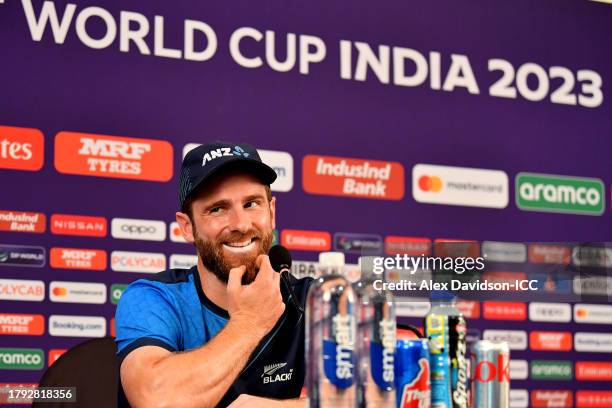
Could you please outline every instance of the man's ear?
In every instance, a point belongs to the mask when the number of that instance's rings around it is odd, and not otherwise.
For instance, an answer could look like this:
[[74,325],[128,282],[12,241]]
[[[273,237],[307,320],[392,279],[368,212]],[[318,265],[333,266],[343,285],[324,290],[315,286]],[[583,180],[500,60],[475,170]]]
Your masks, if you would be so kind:
[[270,210],[272,229],[276,228],[275,227],[275,210],[276,198],[274,197],[273,196],[269,203],[270,205]]
[[193,243],[195,239],[193,232],[193,226],[189,217],[187,214],[180,212],[176,212],[176,220],[179,225],[182,234],[185,240],[190,243]]

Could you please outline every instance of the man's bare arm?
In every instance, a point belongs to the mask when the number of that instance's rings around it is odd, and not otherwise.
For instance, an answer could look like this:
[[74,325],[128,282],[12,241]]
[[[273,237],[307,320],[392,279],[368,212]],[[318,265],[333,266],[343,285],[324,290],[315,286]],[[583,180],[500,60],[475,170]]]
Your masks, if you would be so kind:
[[212,407],[217,404],[235,380],[259,342],[272,328],[284,310],[279,283],[280,275],[273,271],[268,260],[265,256],[254,283],[243,287],[240,283],[245,267],[235,268],[230,273],[228,288],[230,321],[210,342],[199,348],[188,352],[173,353],[159,347],[145,346],[130,352],[121,365],[121,379],[125,393],[131,405],[135,407]]

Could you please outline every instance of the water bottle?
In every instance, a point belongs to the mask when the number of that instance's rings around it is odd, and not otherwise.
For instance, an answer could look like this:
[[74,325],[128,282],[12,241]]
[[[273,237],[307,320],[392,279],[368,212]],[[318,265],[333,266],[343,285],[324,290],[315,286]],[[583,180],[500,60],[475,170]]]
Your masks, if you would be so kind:
[[320,408],[332,407],[355,408],[357,400],[357,389],[355,376],[356,298],[353,288],[343,275],[344,263],[344,254],[335,252],[326,252],[319,255],[319,276],[310,288],[307,299],[306,320],[306,342],[307,386],[309,407]]
[[396,327],[395,304],[392,294],[386,290],[376,290],[373,285],[374,281],[381,278],[373,273],[374,256],[364,256],[359,258],[359,263],[361,274],[360,280],[354,286],[358,301],[357,326],[357,348],[358,368],[357,372],[358,404],[359,408],[395,408],[396,403],[394,363],[396,340]]

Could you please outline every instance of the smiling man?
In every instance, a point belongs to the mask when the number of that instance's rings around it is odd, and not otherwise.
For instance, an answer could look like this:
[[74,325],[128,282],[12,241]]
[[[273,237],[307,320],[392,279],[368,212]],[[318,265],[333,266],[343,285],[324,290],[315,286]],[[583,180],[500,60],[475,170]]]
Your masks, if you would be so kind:
[[[304,381],[304,315],[287,300],[289,296],[280,285],[280,275],[274,271],[266,254],[270,248],[275,221],[276,199],[271,195],[270,184],[277,178],[274,170],[262,162],[256,150],[247,144],[217,142],[197,147],[188,153],[182,162],[179,197],[181,211],[175,214],[185,240],[196,245],[198,264],[190,269],[171,269],[133,283],[123,293],[116,312],[116,330],[121,382],[124,392],[119,395],[120,406],[129,404],[134,407],[210,407],[219,406],[272,407],[305,406],[304,400],[298,400]],[[311,279],[291,279],[291,286],[303,308]]]

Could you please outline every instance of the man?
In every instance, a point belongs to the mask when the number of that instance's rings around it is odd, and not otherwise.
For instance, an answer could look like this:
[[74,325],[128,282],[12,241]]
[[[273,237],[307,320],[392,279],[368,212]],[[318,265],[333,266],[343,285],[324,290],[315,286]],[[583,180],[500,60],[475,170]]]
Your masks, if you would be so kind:
[[[217,142],[197,147],[185,156],[181,169],[179,198],[181,211],[175,215],[185,239],[196,246],[198,258],[197,265],[188,270],[172,269],[132,283],[121,296],[116,315],[116,329],[121,382],[129,404],[134,407],[210,407],[219,406],[278,407],[305,406],[305,400],[298,400],[304,381],[304,315],[291,302],[267,256],[275,226],[275,200],[269,187],[276,177],[274,170],[263,163],[255,149],[245,144]],[[298,280],[291,277],[290,284],[303,308],[311,279]]]

